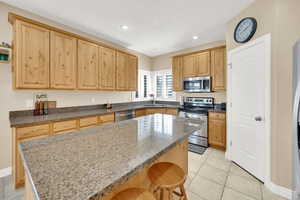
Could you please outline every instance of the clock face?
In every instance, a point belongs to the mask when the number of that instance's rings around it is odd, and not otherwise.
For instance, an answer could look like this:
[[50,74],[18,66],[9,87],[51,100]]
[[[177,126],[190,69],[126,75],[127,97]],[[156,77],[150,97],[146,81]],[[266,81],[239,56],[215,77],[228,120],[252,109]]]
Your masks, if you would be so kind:
[[240,21],[236,28],[234,33],[234,37],[235,41],[239,43],[243,43],[247,42],[252,38],[256,31],[257,27],[257,23],[256,19],[252,18],[244,18],[244,19]]

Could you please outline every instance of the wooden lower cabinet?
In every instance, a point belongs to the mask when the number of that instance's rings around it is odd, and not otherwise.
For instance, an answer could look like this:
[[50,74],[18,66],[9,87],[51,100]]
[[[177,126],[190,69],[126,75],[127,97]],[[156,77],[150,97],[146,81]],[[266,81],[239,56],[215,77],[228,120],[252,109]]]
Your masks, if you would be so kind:
[[178,115],[178,109],[176,108],[168,108],[166,109],[164,114],[174,115]]
[[59,134],[61,134],[74,131],[77,129],[77,121],[76,119],[74,120],[69,120],[57,122],[53,123],[53,131],[54,135]]
[[209,115],[209,121],[208,126],[209,128],[208,137],[209,135],[208,140],[209,146],[223,150],[226,150],[226,113],[210,112]]
[[147,108],[143,109],[140,109],[135,111],[136,115],[136,117],[139,117],[152,114],[165,114],[174,115],[178,115],[178,109],[176,108]]
[[13,166],[12,169],[13,177],[13,181],[15,185],[16,188],[23,186],[25,181],[24,174],[25,174],[23,166],[23,163],[18,150],[18,147],[21,142],[30,141],[36,139],[40,139],[46,137],[47,137],[51,134],[50,125],[51,124],[42,124],[44,125],[26,126],[28,127],[14,128],[12,130],[13,137],[12,148],[12,162]]
[[80,118],[79,121],[79,127],[81,128],[85,128],[97,125],[98,123],[98,116],[91,116],[93,117],[88,117]]
[[164,114],[165,113],[165,109],[163,108],[148,108],[147,110],[146,108],[146,113],[147,115],[154,114]]
[[12,128],[13,139],[12,140],[12,158],[13,162],[12,167],[12,172],[15,188],[23,187],[25,182],[25,176],[24,172],[23,163],[19,154],[18,147],[21,142],[29,141],[43,138],[54,135],[66,133],[82,129],[99,125],[103,125],[108,124],[116,122],[115,121],[114,113],[110,113],[97,116],[86,117],[69,120],[65,120],[56,122],[22,127]]
[[115,122],[115,117],[114,113],[107,113],[109,114],[100,115],[99,118],[99,124],[102,125],[110,124]]
[[146,115],[146,109],[137,109],[139,110],[135,110],[135,116],[137,117],[141,117]]

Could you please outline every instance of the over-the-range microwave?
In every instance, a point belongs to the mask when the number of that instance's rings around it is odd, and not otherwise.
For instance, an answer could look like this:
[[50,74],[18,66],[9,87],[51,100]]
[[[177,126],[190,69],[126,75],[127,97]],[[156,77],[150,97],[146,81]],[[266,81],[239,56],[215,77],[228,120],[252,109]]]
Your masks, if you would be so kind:
[[183,81],[183,85],[185,93],[186,92],[192,93],[201,92],[203,93],[212,92],[211,87],[211,77],[209,76],[205,77],[199,77],[185,78]]

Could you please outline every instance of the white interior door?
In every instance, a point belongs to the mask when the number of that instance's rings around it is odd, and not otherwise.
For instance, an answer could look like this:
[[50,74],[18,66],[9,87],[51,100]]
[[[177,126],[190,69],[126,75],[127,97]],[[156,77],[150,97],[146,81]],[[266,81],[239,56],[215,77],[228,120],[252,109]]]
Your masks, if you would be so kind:
[[263,182],[265,180],[266,166],[266,152],[265,148],[266,140],[266,122],[269,117],[266,113],[266,96],[268,85],[266,79],[266,72],[269,56],[266,50],[267,43],[263,40],[257,40],[243,47],[241,47],[230,52],[229,59],[230,65],[229,74],[229,104],[230,102],[229,111],[230,109],[229,115],[230,149],[231,159]]

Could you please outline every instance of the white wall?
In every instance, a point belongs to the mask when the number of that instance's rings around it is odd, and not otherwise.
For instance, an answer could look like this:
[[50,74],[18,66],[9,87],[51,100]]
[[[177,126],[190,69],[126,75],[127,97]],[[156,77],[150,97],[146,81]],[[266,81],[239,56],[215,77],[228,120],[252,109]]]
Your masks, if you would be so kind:
[[[48,94],[50,100],[56,100],[58,107],[86,105],[107,103],[108,101],[112,103],[123,102],[128,102],[132,100],[131,92],[117,92],[95,91],[60,91],[16,90],[12,90],[12,85],[11,64],[0,64],[0,122],[1,126],[0,137],[0,169],[6,168],[11,166],[11,132],[9,124],[9,111],[32,108],[26,106],[26,101],[32,101],[34,94],[40,92],[44,92]],[[12,27],[8,22],[8,12],[13,12],[20,15],[41,21],[46,23],[69,31],[74,32],[99,41],[104,41],[99,38],[86,34],[68,27],[40,17],[19,9],[8,6],[6,4],[0,3],[0,42],[6,42],[11,43],[12,39]],[[133,51],[139,58],[139,69],[151,70],[151,58]],[[116,47],[118,46],[105,41],[104,42]],[[94,103],[91,99],[94,98]]]

